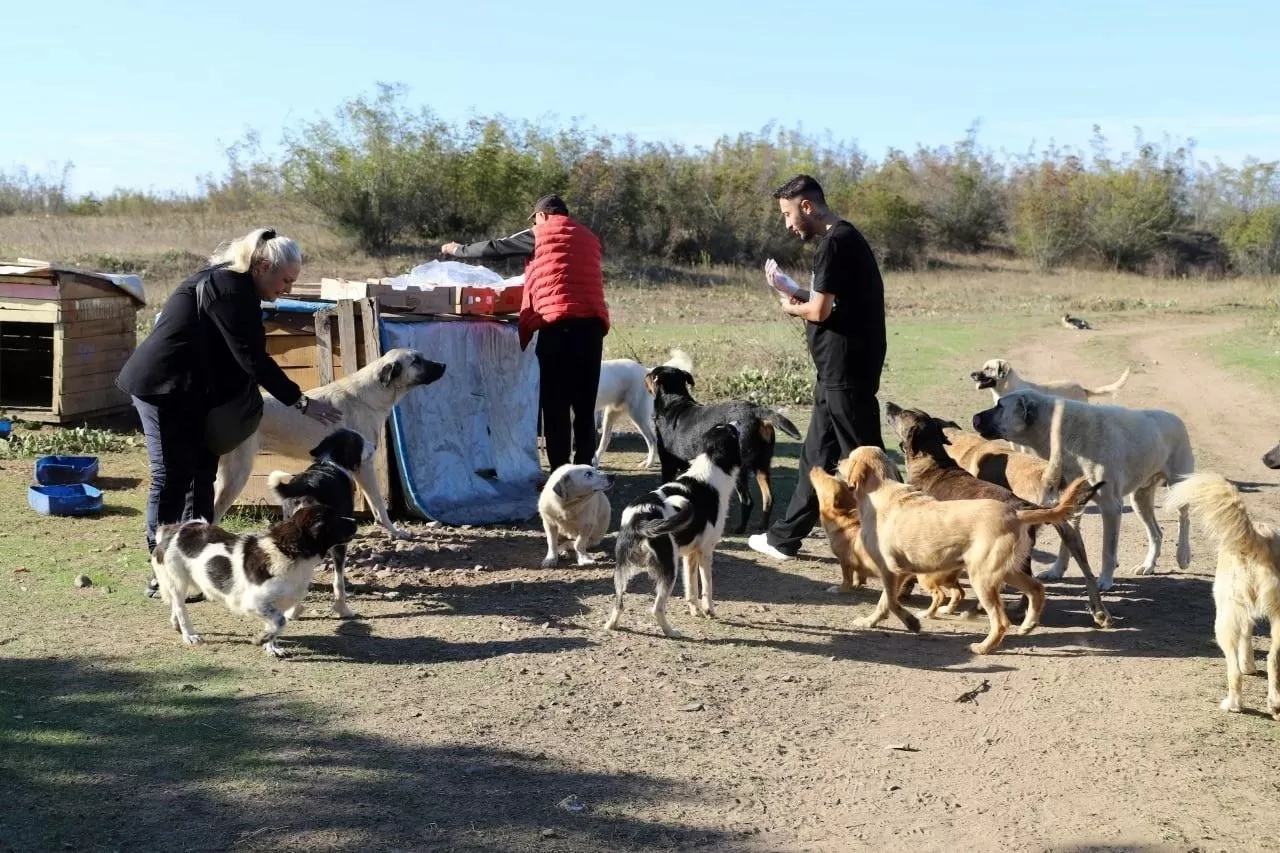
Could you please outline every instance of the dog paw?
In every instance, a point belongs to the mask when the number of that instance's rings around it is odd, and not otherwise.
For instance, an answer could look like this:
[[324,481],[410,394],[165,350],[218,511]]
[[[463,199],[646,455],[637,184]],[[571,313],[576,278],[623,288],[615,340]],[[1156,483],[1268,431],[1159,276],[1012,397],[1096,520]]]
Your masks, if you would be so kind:
[[702,617],[709,619],[714,619],[715,615],[713,606],[710,600],[704,598],[699,601],[699,610]]
[[548,555],[541,561],[541,567],[545,569],[553,568],[557,566],[559,562],[559,555]]
[[928,608],[924,608],[913,612],[918,619],[933,619],[934,614],[930,612]]
[[263,644],[264,653],[277,659],[282,659],[286,657],[286,653],[273,641],[271,641]]
[[854,628],[863,629],[869,629],[874,628],[878,625],[878,620],[875,620],[870,617],[863,617],[858,619],[854,620],[852,624]]
[[1242,706],[1240,700],[1236,697],[1228,695],[1221,702],[1219,706],[1221,710],[1233,713],[1238,713],[1242,711]]
[[597,564],[595,559],[586,554],[582,554],[577,557],[576,565],[583,567],[590,566],[594,566]]
[[701,615],[700,610],[697,604],[692,601],[688,601],[687,604],[688,611],[690,616],[696,617]]
[[679,640],[685,638],[684,634],[667,625],[660,626],[660,628],[665,637]]
[[827,592],[830,594],[842,595],[843,594],[850,594],[854,591],[854,587],[851,585],[842,584],[840,585],[834,585],[827,588]]
[[1097,584],[1099,592],[1102,593],[1113,591],[1115,584],[1113,578],[1104,576],[1097,579]]
[[973,654],[980,655],[984,655],[989,653],[990,649],[986,648],[983,643],[973,643],[968,646],[970,650]]
[[332,610],[339,619],[353,619],[358,618],[358,614],[345,602],[340,604],[335,603]]
[[404,541],[412,539],[412,535],[398,526],[392,525],[387,532],[390,538],[394,540]]
[[1036,579],[1043,582],[1048,582],[1061,580],[1064,577],[1065,569],[1059,569],[1051,567],[1035,575]]
[[1149,576],[1155,574],[1155,566],[1144,563],[1134,567],[1133,574],[1137,576]]
[[202,636],[198,634],[184,634],[183,637],[184,642],[190,645],[199,645],[205,642]]

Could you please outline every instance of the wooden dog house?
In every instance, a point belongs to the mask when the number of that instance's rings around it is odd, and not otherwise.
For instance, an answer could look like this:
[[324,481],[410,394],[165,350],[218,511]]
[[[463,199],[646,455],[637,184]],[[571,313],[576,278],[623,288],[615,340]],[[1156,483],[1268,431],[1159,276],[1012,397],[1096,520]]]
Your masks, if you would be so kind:
[[118,373],[135,348],[137,338],[136,313],[146,302],[139,276],[107,274],[22,259],[15,263],[0,262],[0,409],[13,417],[32,421],[63,424],[119,412],[130,407],[129,396],[114,386]]

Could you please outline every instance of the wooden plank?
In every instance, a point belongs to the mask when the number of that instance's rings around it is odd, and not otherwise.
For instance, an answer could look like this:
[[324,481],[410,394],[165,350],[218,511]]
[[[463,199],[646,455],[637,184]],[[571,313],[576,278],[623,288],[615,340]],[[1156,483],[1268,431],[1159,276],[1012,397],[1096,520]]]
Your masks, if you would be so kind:
[[110,410],[127,408],[130,403],[130,397],[118,388],[111,387],[104,389],[100,389],[63,395],[59,398],[54,398],[53,412],[64,419]]
[[[359,348],[357,343],[354,310],[354,303],[349,300],[343,300],[337,304],[337,308],[339,332],[339,346],[344,359],[342,376],[349,376],[359,368]],[[348,354],[355,356],[349,358]]]
[[[379,330],[380,321],[376,298],[367,298],[360,302],[364,336],[364,366],[370,365],[380,358],[382,354]],[[375,480],[384,499],[389,503],[391,499],[389,454],[391,445],[389,425],[383,424],[380,435],[376,437],[379,443],[378,449],[371,460],[374,467]],[[371,511],[361,493],[359,502]]]
[[104,335],[131,335],[136,339],[136,317],[119,317],[101,320],[58,323],[57,327],[61,329],[64,339],[70,339],[93,337]]
[[66,375],[84,375],[88,373],[98,373],[122,368],[134,350],[132,346],[115,348],[85,353],[63,352],[60,370]]
[[64,392],[62,380],[64,355],[66,351],[65,344],[61,329],[57,325],[50,327],[53,331],[52,352],[52,399],[56,411],[58,402]]
[[334,362],[332,340],[331,325],[330,321],[334,314],[331,309],[316,313],[316,362],[319,381],[319,385],[326,385],[332,382],[334,378]]
[[61,297],[57,286],[50,284],[46,281],[39,284],[10,283],[8,279],[0,278],[0,298],[10,298],[36,300],[57,300]]
[[94,373],[75,375],[54,375],[55,400],[59,394],[70,394],[115,387],[115,380],[119,373],[118,369]]

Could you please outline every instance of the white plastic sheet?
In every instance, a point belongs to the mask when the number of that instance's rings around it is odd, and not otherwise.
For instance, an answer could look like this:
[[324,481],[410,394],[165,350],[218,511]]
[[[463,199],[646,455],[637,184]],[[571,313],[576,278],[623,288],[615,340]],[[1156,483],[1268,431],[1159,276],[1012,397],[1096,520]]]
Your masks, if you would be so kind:
[[537,482],[543,477],[537,447],[539,372],[533,346],[522,353],[514,325],[485,321],[435,321],[407,323],[383,320],[382,327],[383,348],[410,347],[447,366],[444,377],[432,385],[410,392],[392,412],[392,427],[396,457],[408,507],[418,515],[453,525],[522,522],[537,514]]

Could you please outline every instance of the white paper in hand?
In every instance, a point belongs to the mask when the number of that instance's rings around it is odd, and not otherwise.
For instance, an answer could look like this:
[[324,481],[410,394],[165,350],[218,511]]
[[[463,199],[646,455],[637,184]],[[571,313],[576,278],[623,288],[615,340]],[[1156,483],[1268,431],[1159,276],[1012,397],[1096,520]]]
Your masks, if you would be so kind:
[[793,297],[801,289],[796,282],[780,270],[776,262],[772,259],[767,259],[765,266],[766,279],[771,288],[783,295]]

